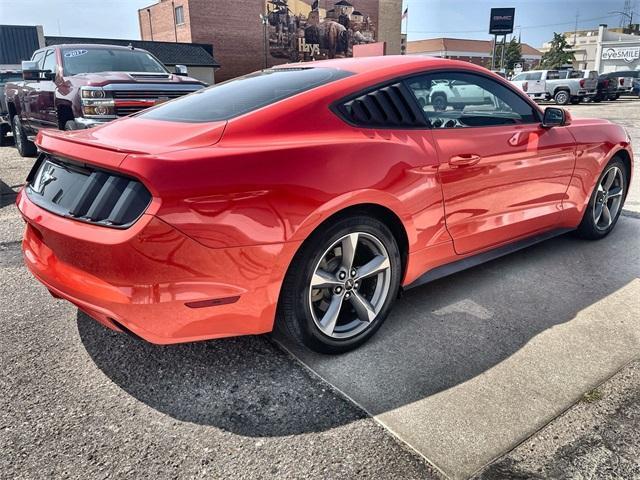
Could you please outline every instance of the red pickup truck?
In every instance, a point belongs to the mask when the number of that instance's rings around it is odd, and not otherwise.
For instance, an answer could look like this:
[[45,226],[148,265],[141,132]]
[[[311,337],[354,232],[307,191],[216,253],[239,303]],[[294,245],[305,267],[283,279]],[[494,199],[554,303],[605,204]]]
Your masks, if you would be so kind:
[[37,152],[33,139],[41,128],[52,128],[72,130],[95,126],[203,88],[206,84],[186,76],[186,66],[176,66],[176,73],[170,73],[162,63],[147,51],[131,47],[85,44],[51,46],[35,51],[30,61],[22,62],[23,81],[6,84],[5,89],[7,108],[17,149],[22,156],[33,156]]

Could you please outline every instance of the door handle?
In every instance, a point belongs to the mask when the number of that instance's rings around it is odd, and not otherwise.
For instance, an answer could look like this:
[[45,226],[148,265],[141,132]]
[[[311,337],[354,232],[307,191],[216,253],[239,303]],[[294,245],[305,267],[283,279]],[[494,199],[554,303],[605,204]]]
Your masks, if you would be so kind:
[[451,166],[471,166],[476,164],[480,161],[482,157],[478,155],[474,154],[463,154],[451,157],[448,163]]

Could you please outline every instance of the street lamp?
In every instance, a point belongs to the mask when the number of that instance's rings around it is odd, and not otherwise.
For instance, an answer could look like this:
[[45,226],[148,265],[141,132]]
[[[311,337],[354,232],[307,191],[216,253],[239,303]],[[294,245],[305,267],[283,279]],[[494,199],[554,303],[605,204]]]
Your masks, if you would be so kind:
[[268,29],[267,31],[268,25],[268,14],[262,14],[262,12],[259,16],[263,26],[264,42],[264,68],[267,69],[268,67]]

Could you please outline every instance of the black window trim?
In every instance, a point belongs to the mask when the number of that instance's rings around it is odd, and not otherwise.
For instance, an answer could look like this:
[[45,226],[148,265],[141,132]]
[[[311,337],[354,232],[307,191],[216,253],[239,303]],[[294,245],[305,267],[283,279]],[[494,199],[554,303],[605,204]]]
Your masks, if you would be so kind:
[[[539,106],[526,95],[523,94],[509,83],[500,81],[491,76],[484,73],[456,67],[449,67],[428,70],[395,77],[373,85],[341,98],[331,103],[329,109],[344,122],[350,126],[362,129],[377,130],[440,130],[433,128],[427,118],[426,125],[420,126],[400,126],[395,125],[387,126],[372,126],[356,124],[345,117],[340,108],[341,105],[361,96],[368,94],[382,88],[396,84],[401,83],[405,89],[409,90],[415,106],[421,111],[422,110],[412,89],[405,84],[414,78],[437,73],[464,73],[483,77],[501,85],[517,95],[531,107],[537,120],[532,122],[524,122],[519,125],[530,125],[542,123],[542,117]],[[465,130],[469,128],[487,128],[504,127],[504,125],[487,125],[483,126],[474,126],[466,127]]]

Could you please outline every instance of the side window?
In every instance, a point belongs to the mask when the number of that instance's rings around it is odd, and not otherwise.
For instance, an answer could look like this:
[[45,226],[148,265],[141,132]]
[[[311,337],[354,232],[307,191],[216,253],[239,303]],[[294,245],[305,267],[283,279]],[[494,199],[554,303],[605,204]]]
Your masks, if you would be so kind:
[[537,123],[539,119],[537,113],[530,104],[514,91],[490,78],[481,75],[459,72],[439,72],[409,79],[405,82],[417,98],[427,120],[433,128],[453,128],[476,127],[530,123]]
[[47,52],[43,63],[42,70],[48,70],[55,73],[56,61],[55,50],[49,50]]
[[42,68],[42,62],[44,55],[45,52],[43,51],[39,51],[34,53],[31,59],[31,61],[37,62],[39,70],[40,69]]
[[527,75],[529,75],[525,73],[521,73],[510,79],[513,81],[522,81],[527,79]]
[[530,72],[527,79],[529,80],[538,81],[536,80],[541,80],[542,76],[542,72]]

